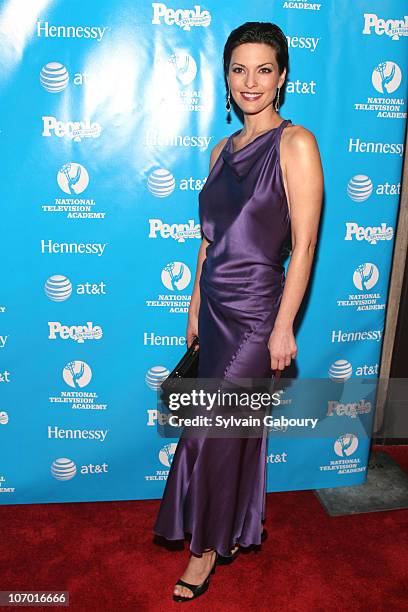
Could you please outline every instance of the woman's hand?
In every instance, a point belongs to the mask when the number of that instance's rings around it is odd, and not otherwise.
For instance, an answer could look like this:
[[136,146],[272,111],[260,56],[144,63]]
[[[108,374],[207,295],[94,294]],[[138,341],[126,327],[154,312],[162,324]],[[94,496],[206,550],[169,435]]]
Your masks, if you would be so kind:
[[284,328],[274,327],[270,336],[268,343],[268,347],[271,358],[271,370],[282,370],[291,363],[291,359],[295,358],[297,354],[297,347],[292,328]]
[[[190,307],[188,315],[188,323],[187,327],[186,334],[187,347],[189,348],[195,336],[198,336],[198,312],[196,312],[196,309],[191,309]],[[195,351],[199,349],[199,345],[196,345]]]

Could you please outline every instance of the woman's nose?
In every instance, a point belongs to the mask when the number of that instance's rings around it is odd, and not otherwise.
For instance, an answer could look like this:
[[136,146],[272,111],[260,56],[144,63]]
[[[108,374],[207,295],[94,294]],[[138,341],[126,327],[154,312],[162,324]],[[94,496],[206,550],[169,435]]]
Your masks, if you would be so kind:
[[247,87],[251,87],[251,88],[256,86],[256,76],[249,73],[248,72],[245,83]]

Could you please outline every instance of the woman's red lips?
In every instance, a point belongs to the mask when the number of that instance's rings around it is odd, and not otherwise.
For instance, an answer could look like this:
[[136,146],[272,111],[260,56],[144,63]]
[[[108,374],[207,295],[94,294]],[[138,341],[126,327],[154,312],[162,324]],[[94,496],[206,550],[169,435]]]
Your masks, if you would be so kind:
[[262,94],[263,93],[258,93],[252,92],[254,93],[246,92],[241,92],[241,96],[245,99],[250,101],[251,100],[257,100]]

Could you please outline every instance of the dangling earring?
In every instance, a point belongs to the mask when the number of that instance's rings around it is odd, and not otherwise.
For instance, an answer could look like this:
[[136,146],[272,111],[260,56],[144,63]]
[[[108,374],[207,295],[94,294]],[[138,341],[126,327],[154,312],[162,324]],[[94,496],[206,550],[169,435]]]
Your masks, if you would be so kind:
[[279,109],[280,104],[279,103],[280,87],[280,85],[277,90],[277,96],[274,107],[277,112]]
[[228,114],[228,122],[232,121],[231,120],[231,116],[230,114],[231,108],[231,101],[230,103],[231,93],[230,89],[229,87],[227,101],[226,105],[226,109]]

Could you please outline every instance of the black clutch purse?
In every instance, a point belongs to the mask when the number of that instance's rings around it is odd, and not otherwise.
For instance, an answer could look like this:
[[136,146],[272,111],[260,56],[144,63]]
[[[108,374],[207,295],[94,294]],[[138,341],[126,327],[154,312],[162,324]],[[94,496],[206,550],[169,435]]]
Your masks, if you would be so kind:
[[[199,344],[199,340],[198,336],[195,336],[190,346],[172,371],[162,383],[160,388],[161,390],[160,397],[164,404],[168,407],[169,403],[168,398],[169,394],[176,390],[180,391],[182,387],[180,383],[182,379],[193,379],[197,377],[198,372],[199,350],[195,350],[195,347]],[[188,391],[188,389],[183,387],[182,391]]]

